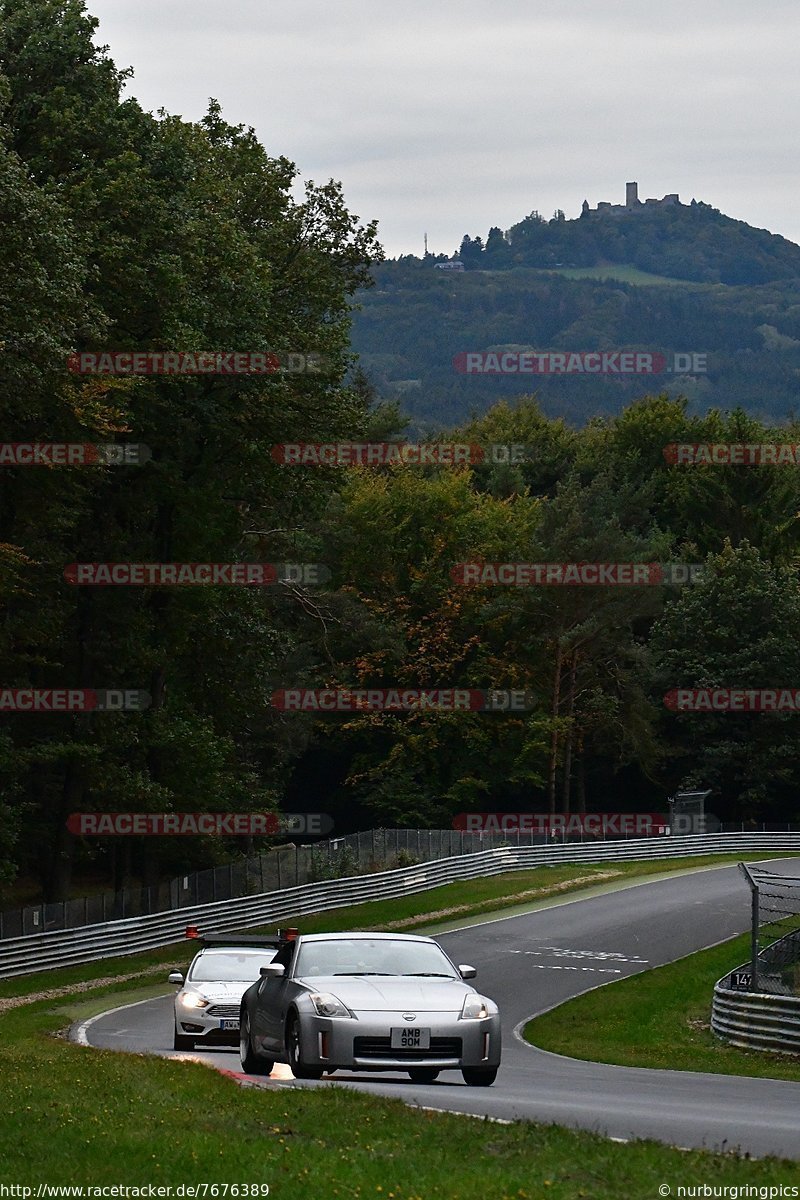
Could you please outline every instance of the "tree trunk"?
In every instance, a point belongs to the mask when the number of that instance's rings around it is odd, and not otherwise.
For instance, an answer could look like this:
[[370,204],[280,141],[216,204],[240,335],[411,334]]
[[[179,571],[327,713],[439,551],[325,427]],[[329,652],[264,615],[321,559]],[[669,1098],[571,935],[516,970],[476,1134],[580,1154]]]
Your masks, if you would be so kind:
[[[170,501],[158,505],[154,531],[155,557],[156,561],[169,562],[173,556],[173,538],[174,506]],[[136,851],[139,862],[143,888],[151,886],[160,879],[161,856],[157,847],[157,839],[145,838],[137,839]],[[151,674],[149,687],[151,700],[148,712],[149,721],[154,720],[157,713],[165,704],[167,689],[167,668],[168,664],[166,647],[162,647],[162,661],[155,666]],[[169,627],[167,617],[173,600],[167,591],[154,589],[150,596],[149,605],[154,634]],[[147,771],[151,780],[158,784],[161,764],[159,755],[150,741],[146,754]]]
[[65,825],[69,814],[80,810],[84,787],[82,766],[71,761],[66,766],[59,810],[56,815],[53,849],[49,872],[44,882],[44,897],[47,904],[69,899],[74,855],[75,838]]
[[553,722],[548,769],[548,811],[550,815],[555,815],[556,787],[556,776],[559,738],[556,722],[559,713],[560,701],[561,674],[563,653],[560,636],[556,643],[556,657],[553,680],[553,695],[552,712]]
[[586,810],[586,787],[585,772],[584,739],[582,731],[578,737],[577,766],[576,777],[578,808],[578,813],[585,814]]
[[[75,849],[75,838],[65,825],[69,815],[81,810],[85,786],[83,763],[71,758],[64,767],[64,779],[60,798],[53,813],[54,821],[52,852],[46,877],[43,882],[43,891],[46,902],[59,902],[69,898]],[[76,673],[79,687],[87,688],[91,686],[89,649],[92,632],[93,601],[88,589],[79,589],[76,601],[76,636],[77,642]],[[73,740],[79,744],[86,736],[73,717]],[[92,716],[83,719],[88,722],[95,720]]]
[[574,650],[571,657],[567,713],[569,723],[567,728],[563,772],[562,803],[562,810],[565,814],[570,812],[570,803],[571,781],[574,734],[574,717],[578,651]]

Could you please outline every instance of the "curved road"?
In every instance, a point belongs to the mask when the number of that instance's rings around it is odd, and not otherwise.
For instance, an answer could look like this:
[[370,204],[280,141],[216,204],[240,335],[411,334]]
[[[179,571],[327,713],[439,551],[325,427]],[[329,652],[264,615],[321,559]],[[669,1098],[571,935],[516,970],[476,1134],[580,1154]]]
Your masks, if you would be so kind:
[[[404,1075],[334,1075],[330,1081],[296,1083],[280,1064],[268,1080],[251,1079],[262,1086],[326,1087],[334,1083],[402,1099],[413,1104],[509,1120],[528,1119],[589,1129],[618,1138],[650,1137],[684,1147],[735,1148],[759,1157],[768,1154],[800,1159],[800,1083],[753,1078],[620,1067],[568,1059],[529,1046],[520,1039],[519,1028],[526,1020],[584,991],[670,961],[749,929],[750,893],[737,867],[723,867],[631,886],[587,899],[565,900],[520,916],[476,918],[474,924],[436,935],[456,962],[471,962],[478,968],[477,986],[499,1002],[504,1028],[503,1060],[496,1084],[488,1089],[465,1087],[458,1072],[444,1072],[433,1085],[414,1085]],[[172,1051],[172,996],[120,1008],[83,1023],[79,1037],[91,1046],[198,1059],[219,1068],[240,1071],[238,1051],[220,1049],[183,1054]],[[800,877],[800,858],[769,865]]]

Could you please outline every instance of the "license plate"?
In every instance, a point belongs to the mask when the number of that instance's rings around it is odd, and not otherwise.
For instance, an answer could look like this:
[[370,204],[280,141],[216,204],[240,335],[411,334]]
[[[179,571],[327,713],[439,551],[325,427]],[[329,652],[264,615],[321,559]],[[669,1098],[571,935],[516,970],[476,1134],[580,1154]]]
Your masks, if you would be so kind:
[[391,1048],[396,1049],[430,1049],[430,1029],[413,1027],[391,1028]]
[[220,1029],[226,1031],[239,1031],[239,1019],[220,1019]]

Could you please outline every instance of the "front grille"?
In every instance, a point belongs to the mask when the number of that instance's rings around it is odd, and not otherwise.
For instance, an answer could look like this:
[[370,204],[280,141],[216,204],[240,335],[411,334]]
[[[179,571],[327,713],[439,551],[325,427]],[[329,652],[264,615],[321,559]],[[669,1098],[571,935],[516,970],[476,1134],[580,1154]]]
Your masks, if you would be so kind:
[[228,1019],[239,1019],[240,1011],[239,1005],[213,1004],[206,1009],[206,1016]]
[[395,1059],[405,1061],[411,1061],[435,1058],[462,1058],[462,1039],[455,1037],[435,1037],[430,1038],[430,1048],[426,1049],[391,1048],[391,1037],[355,1037],[353,1044],[353,1055],[357,1058]]

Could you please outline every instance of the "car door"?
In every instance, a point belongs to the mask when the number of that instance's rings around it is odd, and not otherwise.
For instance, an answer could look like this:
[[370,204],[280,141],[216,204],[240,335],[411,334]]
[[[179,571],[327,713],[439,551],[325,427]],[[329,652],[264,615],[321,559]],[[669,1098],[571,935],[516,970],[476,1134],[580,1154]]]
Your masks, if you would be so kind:
[[259,985],[255,1017],[255,1039],[265,1053],[275,1053],[283,1050],[283,1029],[287,1004],[287,992],[292,986],[288,978],[297,943],[291,943],[280,950],[272,961],[285,967],[285,975],[280,978],[262,978]]

